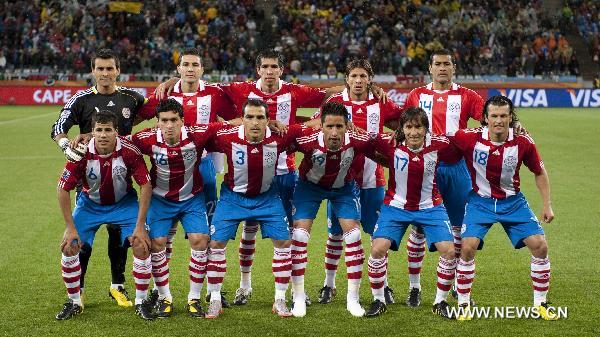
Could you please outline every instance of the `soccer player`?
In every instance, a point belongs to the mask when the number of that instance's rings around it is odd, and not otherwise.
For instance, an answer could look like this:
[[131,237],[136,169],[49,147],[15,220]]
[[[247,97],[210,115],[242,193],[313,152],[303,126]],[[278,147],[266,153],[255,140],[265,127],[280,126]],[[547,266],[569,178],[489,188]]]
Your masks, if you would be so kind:
[[547,299],[550,277],[550,262],[548,258],[548,248],[543,229],[538,219],[530,208],[524,196],[520,191],[520,180],[519,171],[522,163],[534,174],[537,188],[541,195],[543,205],[540,217],[544,223],[550,223],[554,218],[551,202],[549,179],[534,142],[528,135],[515,133],[512,128],[517,119],[512,101],[505,96],[493,96],[487,100],[483,109],[484,119],[480,128],[463,130],[458,131],[451,140],[462,152],[472,177],[471,181],[473,190],[469,193],[462,231],[462,249],[456,272],[459,310],[459,320],[471,320],[470,303],[471,288],[475,275],[475,257],[477,249],[482,249],[485,236],[493,224],[497,222],[501,223],[516,250],[527,245],[531,253],[531,277],[533,285],[533,302],[543,319],[550,320],[557,319],[556,314],[549,308]]
[[132,136],[132,142],[146,155],[150,156],[152,167],[150,172],[153,189],[152,203],[146,221],[149,228],[149,236],[151,240],[151,254],[134,261],[134,278],[136,282],[136,292],[135,303],[137,308],[151,305],[144,303],[147,293],[147,275],[150,268],[159,294],[154,312],[147,316],[146,310],[138,310],[137,314],[146,319],[157,317],[167,317],[171,315],[173,301],[169,285],[169,263],[166,254],[167,237],[174,222],[180,221],[187,235],[191,248],[189,268],[190,290],[188,294],[187,310],[191,317],[204,317],[204,312],[200,300],[200,294],[206,272],[209,235],[207,212],[203,192],[203,177],[197,168],[207,140],[226,124],[212,123],[208,125],[184,126],[184,109],[175,99],[168,99],[158,103],[156,109],[157,127],[143,130]]
[[218,132],[209,148],[223,153],[227,156],[228,169],[221,187],[220,197],[211,228],[211,238],[207,271],[207,287],[211,297],[205,318],[217,318],[222,311],[221,296],[221,288],[226,270],[226,257],[225,250],[228,241],[235,238],[238,225],[242,221],[254,221],[259,223],[263,237],[272,239],[274,247],[272,269],[275,280],[275,298],[272,311],[280,317],[290,317],[291,313],[285,299],[291,273],[291,265],[292,261],[288,220],[280,197],[274,185],[274,180],[279,154],[284,152],[290,139],[301,130],[299,126],[292,126],[285,137],[277,136],[267,129],[268,119],[268,105],[261,100],[250,99],[243,105],[244,113],[241,126]]
[[[235,119],[236,115],[235,105],[219,87],[207,83],[201,80],[204,71],[201,58],[198,50],[194,48],[187,48],[180,54],[177,68],[180,78],[174,85],[173,89],[168,97],[174,99],[182,105],[184,114],[183,123],[187,126],[198,124],[206,124],[216,122],[219,117],[225,120]],[[222,167],[222,154],[203,152],[200,167],[203,184],[202,192],[204,196],[209,224],[211,223],[217,200],[216,174],[217,170],[215,166]],[[156,94],[152,94],[145,105],[141,108],[140,114],[145,120],[154,118],[159,101]],[[175,222],[167,237],[166,248],[167,261],[171,258],[173,240],[178,224]],[[158,293],[156,289],[150,294],[151,302],[156,302]],[[224,297],[225,306],[229,306]]]
[[[331,102],[341,102],[346,108],[351,122],[371,135],[376,135],[382,133],[384,124],[395,130],[401,110],[398,106],[391,101],[383,102],[374,96],[371,91],[374,74],[369,61],[365,59],[358,59],[349,62],[346,67],[345,75],[346,87],[343,92],[332,96],[327,100]],[[384,199],[385,178],[382,166],[361,154],[357,156],[353,163],[356,182],[359,188],[359,195],[361,206],[361,224],[364,232],[372,235],[379,211]],[[319,290],[318,301],[323,304],[331,302],[336,293],[335,279],[338,265],[342,253],[343,239],[341,226],[329,200],[327,206],[329,230],[325,256],[325,278],[323,287]],[[394,302],[392,289],[388,286],[386,278],[385,294],[386,303],[390,304]]]
[[[413,89],[409,94],[404,107],[420,107],[427,113],[430,129],[433,134],[452,136],[457,130],[466,128],[469,118],[480,121],[482,117],[483,99],[475,92],[453,82],[453,77],[456,71],[456,63],[452,52],[445,49],[432,52],[429,62],[429,71],[433,81],[427,85]],[[457,258],[461,250],[460,231],[463,222],[464,210],[468,193],[471,189],[469,173],[463,160],[453,164],[442,162],[437,171],[437,185],[447,211],[452,227]],[[420,305],[421,299],[420,273],[425,253],[425,239],[423,233],[413,226],[407,241],[409,288],[406,304],[411,307],[416,307]]]
[[305,316],[306,312],[304,285],[304,276],[307,263],[307,246],[313,221],[323,200],[329,200],[341,226],[345,243],[345,257],[348,279],[347,310],[355,317],[363,316],[364,311],[359,302],[359,290],[364,257],[359,226],[360,216],[360,202],[353,191],[355,187],[354,174],[351,164],[356,157],[370,149],[369,139],[367,135],[347,132],[348,114],[345,106],[338,102],[327,102],[321,109],[321,117],[322,131],[307,130],[295,142],[292,148],[305,154],[300,166],[300,177],[295,188],[293,201],[295,210],[293,215],[294,225],[292,240],[292,253],[293,315],[299,317]]
[[[102,224],[109,223],[119,227],[122,244],[130,237],[134,256],[142,256],[150,249],[144,226],[152,192],[148,172],[141,154],[133,144],[117,135],[118,120],[115,114],[106,110],[101,110],[92,116],[92,138],[80,162],[67,162],[58,185],[58,198],[60,207],[66,226],[60,247],[62,252],[61,268],[69,299],[56,316],[57,321],[68,319],[83,311],[80,284],[82,270],[79,257],[81,248],[85,246],[92,247],[96,231]],[[69,191],[75,188],[81,180],[84,189],[78,195],[75,209],[71,215],[71,201]],[[132,186],[132,176],[141,187],[139,206],[136,193]]]
[[387,272],[387,254],[389,249],[397,250],[407,228],[411,224],[422,229],[429,244],[430,251],[439,251],[440,255],[437,270],[437,291],[433,305],[433,312],[445,318],[451,318],[446,300],[455,275],[456,261],[452,234],[450,228],[450,222],[436,184],[436,171],[441,161],[452,163],[458,161],[461,157],[460,153],[452,146],[446,137],[430,134],[428,117],[423,109],[411,107],[405,110],[399,122],[397,146],[391,145],[388,140],[378,137],[374,147],[387,158],[390,179],[383,206],[374,231],[371,252],[368,262],[368,273],[374,300],[364,316],[371,317],[381,315],[387,310],[384,289],[384,283]]
[[[106,49],[99,49],[91,59],[91,72],[96,84],[91,88],[78,93],[71,98],[62,109],[59,118],[52,127],[51,136],[63,151],[68,160],[75,162],[82,159],[86,148],[84,144],[78,145],[80,143],[89,141],[92,130],[92,115],[100,110],[112,111],[117,117],[115,127],[121,137],[130,134],[140,108],[145,103],[145,98],[134,90],[118,86],[116,81],[120,71],[120,61],[113,51]],[[107,224],[108,236],[108,253],[111,264],[112,282],[109,291],[109,296],[115,299],[118,305],[126,307],[133,306],[124,287],[127,252],[127,246],[123,247],[121,241],[120,227]],[[85,274],[92,251],[92,246],[83,245],[80,253],[81,271],[80,285],[83,292]],[[71,141],[66,136],[73,125],[78,125],[80,134]]]

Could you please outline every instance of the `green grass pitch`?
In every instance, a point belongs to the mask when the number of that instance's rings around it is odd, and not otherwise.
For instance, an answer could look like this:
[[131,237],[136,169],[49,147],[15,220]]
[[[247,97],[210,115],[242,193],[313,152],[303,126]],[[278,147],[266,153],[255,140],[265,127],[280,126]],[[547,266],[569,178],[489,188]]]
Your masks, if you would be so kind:
[[[210,336],[261,335],[286,336],[294,335],[449,336],[529,335],[534,336],[600,335],[600,325],[596,320],[600,313],[597,303],[600,293],[598,280],[600,265],[595,245],[599,242],[600,198],[600,149],[596,144],[597,128],[600,123],[600,109],[520,109],[520,118],[537,142],[551,180],[555,221],[545,227],[549,243],[552,274],[549,298],[556,305],[568,308],[568,318],[557,322],[548,322],[529,319],[481,319],[468,322],[445,321],[430,312],[435,290],[435,268],[438,254],[427,253],[422,277],[423,303],[419,309],[410,309],[403,304],[408,286],[405,251],[390,254],[389,280],[396,293],[397,304],[390,306],[387,314],[377,319],[353,319],[345,309],[345,265],[341,263],[337,282],[340,295],[329,305],[313,304],[304,319],[281,319],[269,313],[274,291],[271,270],[272,245],[270,241],[258,241],[253,278],[254,296],[247,306],[228,309],[218,320],[191,319],[187,316],[184,309],[188,288],[187,268],[189,249],[181,230],[177,234],[171,266],[171,285],[174,298],[175,316],[160,321],[146,322],[135,316],[133,310],[118,308],[107,296],[110,278],[106,247],[106,230],[100,229],[96,237],[94,252],[87,276],[84,313],[71,321],[58,322],[53,319],[66,297],[59,266],[60,253],[58,246],[64,228],[56,198],[56,184],[65,159],[49,137],[51,126],[58,116],[59,107],[0,107],[0,271],[1,297],[0,314],[0,336],[104,336],[201,335]],[[529,252],[525,249],[514,251],[500,226],[494,226],[487,238],[486,247],[477,257],[477,275],[472,294],[480,306],[530,306],[533,299],[529,275]],[[324,207],[321,207],[310,241],[306,287],[313,300],[324,279],[323,260],[326,233]],[[237,242],[231,242],[228,249],[228,268],[224,288],[231,299],[239,283]],[[531,172],[522,169],[522,187],[534,211],[539,214],[540,200]],[[371,298],[365,265],[360,301],[367,307]],[[130,256],[126,283],[130,294],[134,293]],[[367,253],[369,239],[362,236]]]

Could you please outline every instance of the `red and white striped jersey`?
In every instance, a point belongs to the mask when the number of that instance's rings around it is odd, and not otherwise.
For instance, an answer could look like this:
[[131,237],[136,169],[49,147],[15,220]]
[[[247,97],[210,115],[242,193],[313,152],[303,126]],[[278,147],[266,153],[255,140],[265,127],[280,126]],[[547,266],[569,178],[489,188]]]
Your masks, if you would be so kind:
[[[219,85],[235,104],[237,109],[237,117],[242,117],[242,107],[248,98],[255,98],[263,100],[269,106],[269,119],[276,120],[286,125],[292,125],[296,123],[296,117],[297,109],[302,107],[307,108],[317,108],[322,104],[326,96],[325,90],[318,88],[314,88],[302,85],[279,81],[279,90],[272,94],[264,93],[261,89],[261,79],[255,82],[237,82]],[[283,152],[278,159],[277,175],[286,174],[295,170],[295,156],[293,153],[289,154]]]
[[268,191],[276,173],[277,158],[302,131],[302,126],[298,125],[290,126],[287,133],[283,137],[273,133],[267,127],[265,137],[261,142],[252,143],[245,139],[245,129],[243,125],[219,131],[208,145],[208,151],[223,152],[227,156],[228,170],[224,177],[224,181],[232,191],[250,196],[254,196]]
[[[229,120],[237,117],[235,107],[233,103],[225,93],[216,85],[210,84],[200,81],[198,90],[194,93],[183,93],[181,87],[181,79],[175,85],[169,97],[176,100],[182,105],[184,112],[184,121],[185,125],[206,124],[216,122],[218,116],[225,120]],[[156,107],[159,102],[154,93],[149,98],[147,103],[143,106],[138,114],[143,118],[148,120],[156,117]]]
[[[382,133],[385,122],[399,118],[402,111],[396,104],[389,99],[385,104],[381,102],[370,93],[367,101],[359,102],[351,101],[347,88],[341,93],[331,96],[327,101],[339,102],[345,105],[349,115],[349,119],[355,125],[373,135]],[[385,179],[383,167],[372,160],[361,154],[357,156],[352,165],[356,174],[355,179],[361,189],[366,189],[385,186]],[[319,113],[316,117],[320,117]]]
[[428,115],[430,130],[433,134],[443,134],[451,136],[458,130],[466,128],[469,117],[479,121],[482,117],[484,101],[475,91],[468,89],[453,82],[451,90],[441,91],[433,90],[433,83],[413,89],[409,94],[405,103],[405,108],[412,107],[418,107],[423,108]]
[[226,127],[227,123],[213,123],[206,125],[184,126],[181,129],[181,140],[175,145],[169,146],[163,138],[160,128],[149,128],[132,135],[132,142],[140,149],[142,153],[149,156],[152,164],[150,172],[154,194],[174,201],[183,201],[191,198],[203,189],[203,181],[198,166],[202,153],[207,142],[219,130]]
[[534,142],[528,135],[514,135],[513,128],[509,129],[509,135],[506,141],[501,144],[494,143],[489,140],[489,131],[487,127],[461,130],[449,139],[462,151],[471,176],[473,190],[481,196],[502,199],[517,194],[520,190],[519,170],[522,162],[535,174],[540,174],[543,168],[543,164]]
[[372,145],[369,140],[369,136],[367,135],[348,132],[345,134],[343,146],[337,151],[331,151],[326,148],[323,132],[310,129],[305,129],[295,140],[290,147],[291,150],[302,152],[304,157],[300,165],[300,178],[318,185],[324,188],[341,188],[348,182],[354,179],[355,173],[352,167],[352,163],[357,156],[364,153],[373,153]]
[[452,163],[456,162],[462,158],[462,154],[453,146],[445,136],[427,134],[424,145],[420,151],[414,152],[403,143],[393,147],[385,138],[377,137],[374,144],[377,150],[388,158],[389,181],[384,200],[386,205],[413,211],[431,208],[442,203],[442,199],[436,184],[436,171],[440,161]]
[[86,155],[81,161],[75,163],[67,162],[60,179],[58,186],[67,191],[73,190],[81,180],[83,184],[83,192],[95,203],[103,205],[111,205],[117,203],[132,190],[132,176],[139,186],[149,182],[150,178],[142,155],[137,147],[127,140],[119,136],[116,143],[115,151],[108,155],[98,155],[95,146],[95,138],[92,138],[88,144],[88,149]]

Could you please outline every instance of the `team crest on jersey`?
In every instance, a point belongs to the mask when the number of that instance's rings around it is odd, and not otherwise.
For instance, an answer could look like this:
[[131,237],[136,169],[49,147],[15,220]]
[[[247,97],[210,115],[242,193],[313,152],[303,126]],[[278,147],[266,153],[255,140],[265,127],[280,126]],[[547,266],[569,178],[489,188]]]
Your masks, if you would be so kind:
[[460,114],[460,104],[457,102],[452,102],[448,108],[448,109],[451,114],[456,115]]
[[204,104],[198,107],[198,112],[199,112],[201,116],[205,117],[209,115],[210,111],[210,109],[208,105],[204,105]]
[[507,156],[504,160],[504,162],[503,162],[506,169],[506,170],[510,171],[514,169],[516,167],[517,163],[517,158],[514,156]]
[[113,176],[122,177],[120,178],[125,178],[126,174],[127,174],[127,170],[125,167],[117,165],[118,166],[113,167],[112,174],[113,172]]
[[342,160],[341,165],[343,167],[348,167],[351,163],[353,159],[354,158],[348,157],[347,157]]
[[266,165],[270,167],[273,166],[276,160],[276,153],[274,152],[268,152],[264,153]]
[[191,150],[183,151],[182,152],[182,156],[184,160],[189,161],[193,161],[196,157],[196,151],[192,149]]
[[123,107],[122,112],[123,117],[127,119],[131,117],[131,112],[129,108],[124,108]]
[[427,161],[425,167],[426,172],[430,174],[433,174],[435,172],[436,162],[434,161]]
[[282,120],[288,120],[289,118],[291,107],[291,106],[290,102],[281,102],[277,104],[277,114],[282,117],[279,118]]
[[371,113],[368,117],[368,121],[372,126],[376,126],[379,124],[380,118],[379,114],[375,113]]

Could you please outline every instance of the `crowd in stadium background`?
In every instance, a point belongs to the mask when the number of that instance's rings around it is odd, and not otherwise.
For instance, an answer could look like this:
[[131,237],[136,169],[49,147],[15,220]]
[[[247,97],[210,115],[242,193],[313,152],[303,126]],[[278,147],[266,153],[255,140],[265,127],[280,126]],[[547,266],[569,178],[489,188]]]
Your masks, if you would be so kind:
[[588,51],[596,64],[600,64],[600,6],[594,1],[566,0],[559,15],[544,9],[542,1],[408,1],[395,5],[393,1],[380,0],[367,2],[361,1],[300,1],[294,0],[278,1],[269,18],[253,0],[237,1],[167,1],[164,6],[149,6],[146,1],[137,14],[124,11],[114,12],[109,10],[108,1],[7,1],[0,4],[0,70],[34,69],[43,73],[62,72],[88,73],[89,56],[98,48],[107,47],[115,50],[123,61],[125,73],[165,73],[170,71],[183,47],[196,46],[202,50],[206,73],[216,72],[254,76],[253,60],[256,54],[269,39],[287,58],[286,74],[325,75],[336,77],[348,60],[354,57],[369,57],[377,74],[423,74],[429,53],[443,46],[454,51],[460,72],[467,75],[504,74],[508,76],[531,75],[580,75],[578,56],[565,36],[567,31],[577,29],[588,45]]

